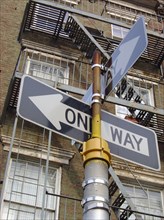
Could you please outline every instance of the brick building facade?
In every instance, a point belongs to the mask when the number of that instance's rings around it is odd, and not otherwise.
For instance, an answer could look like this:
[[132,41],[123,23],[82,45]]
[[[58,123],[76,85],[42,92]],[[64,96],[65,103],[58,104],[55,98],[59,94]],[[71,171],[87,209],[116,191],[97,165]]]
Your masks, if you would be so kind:
[[[123,118],[130,115],[135,118],[135,122],[152,130],[157,134],[158,146],[160,158],[161,169],[158,171],[143,167],[112,156],[112,167],[134,203],[135,210],[128,218],[123,218],[120,213],[126,212],[128,201],[124,200],[121,204],[113,202],[120,193],[122,188],[117,187],[117,192],[112,194],[109,205],[112,219],[125,219],[137,219],[136,210],[143,219],[161,219],[164,214],[164,132],[164,78],[163,61],[164,53],[163,49],[164,41],[163,29],[164,21],[163,13],[164,1],[157,1],[136,1],[132,2],[127,0],[121,1],[114,0],[106,1],[99,0],[95,1],[82,1],[78,0],[70,1],[33,0],[29,1],[7,0],[1,0],[1,40],[0,105],[1,122],[0,163],[1,219],[82,219],[82,210],[80,202],[83,197],[82,183],[84,178],[84,170],[82,158],[77,145],[72,145],[70,139],[64,137],[23,119],[16,114],[16,110],[21,79],[24,74],[29,75],[49,85],[77,98],[81,99],[92,82],[92,75],[91,62],[94,50],[100,45],[110,57],[116,47],[140,15],[144,15],[148,36],[148,46],[144,53],[130,70],[128,74],[110,94],[101,107],[105,110]],[[102,63],[106,63],[106,56],[102,55]],[[114,204],[118,205],[115,209]]]

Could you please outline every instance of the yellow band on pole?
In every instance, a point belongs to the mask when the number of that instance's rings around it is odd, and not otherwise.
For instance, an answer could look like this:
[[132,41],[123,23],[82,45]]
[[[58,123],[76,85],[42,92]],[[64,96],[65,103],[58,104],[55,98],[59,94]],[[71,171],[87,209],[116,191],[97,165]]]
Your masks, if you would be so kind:
[[83,144],[83,152],[81,153],[83,157],[84,165],[90,160],[97,159],[102,160],[107,162],[108,166],[110,165],[111,161],[111,156],[110,151],[108,145],[108,144],[104,139],[100,138],[92,138],[85,142]]

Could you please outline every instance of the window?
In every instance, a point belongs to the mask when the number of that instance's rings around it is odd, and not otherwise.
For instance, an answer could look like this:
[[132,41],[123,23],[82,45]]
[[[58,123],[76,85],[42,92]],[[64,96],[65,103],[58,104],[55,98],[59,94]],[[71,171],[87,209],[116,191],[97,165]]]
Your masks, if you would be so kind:
[[[163,211],[164,211],[162,207],[163,207],[162,200],[162,193],[163,192],[148,188],[146,188],[142,189],[136,186],[129,185],[125,185],[125,188],[129,196],[136,207],[138,211],[144,212],[149,214],[158,215],[160,216],[163,215]],[[159,220],[161,219],[157,217],[153,217],[144,215],[143,218],[145,220]],[[131,216],[127,219],[132,220],[133,220],[135,216]],[[125,202],[122,207],[123,208],[125,208],[127,205]]]
[[[143,88],[140,84],[139,79],[135,78],[128,77],[128,80],[129,84],[127,84],[127,87],[123,93],[122,92],[121,98],[122,98],[126,100],[126,98],[129,94],[130,96],[130,92],[133,92],[132,96],[130,100],[128,99],[130,101],[135,102],[135,98],[138,96],[139,97],[141,101],[140,103],[143,104],[154,106],[153,90],[152,85],[153,84],[148,83],[147,82],[146,87],[144,83]],[[122,118],[125,118],[126,115],[130,115],[131,114],[126,106],[116,105],[116,115]],[[136,116],[137,115],[139,111],[137,109],[135,112]]]
[[37,60],[29,59],[27,59],[26,66],[26,68],[25,73],[35,77],[41,78],[45,80],[56,82],[59,82],[63,84],[68,84],[69,71],[69,67],[64,67],[51,64]]
[[112,36],[114,37],[121,38],[121,39],[125,37],[129,30],[129,29],[119,26],[115,25],[111,25],[112,31]]
[[[45,172],[45,166],[40,165],[35,163],[24,161],[20,161],[12,160],[11,165],[8,176],[4,197],[3,212],[3,219],[9,219],[7,220],[13,219],[17,220],[28,219],[30,220],[35,219],[40,219],[41,215],[44,190]],[[59,169],[49,167],[48,172],[46,185],[46,189],[48,192],[55,193],[59,194],[60,177],[59,173]],[[55,211],[57,208],[56,198],[49,195],[45,197],[46,219],[54,219]]]

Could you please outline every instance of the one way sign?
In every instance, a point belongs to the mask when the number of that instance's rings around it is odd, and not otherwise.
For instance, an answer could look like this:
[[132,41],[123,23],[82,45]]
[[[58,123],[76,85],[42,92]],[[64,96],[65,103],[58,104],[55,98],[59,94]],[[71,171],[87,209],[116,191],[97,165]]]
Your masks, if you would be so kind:
[[107,84],[103,87],[107,87],[105,89],[105,95],[108,95],[117,85],[141,55],[145,50],[148,44],[148,42],[145,24],[144,16],[141,16],[132,27],[125,37],[116,49],[111,56],[111,59],[107,62],[106,67],[110,67],[112,78],[107,83],[106,81],[108,78],[108,73],[106,73],[106,78],[105,83]]
[[[145,50],[147,46],[148,42],[145,24],[144,18],[145,17],[141,16],[132,27],[125,37],[113,53],[110,58],[105,65],[106,69],[110,69],[111,77],[111,79],[108,75],[108,71],[103,75],[101,77],[101,93],[105,95],[106,96],[116,87],[123,77],[127,74],[128,70],[132,67],[137,60]],[[91,85],[82,99],[84,102],[91,103],[92,97],[92,85]]]
[[[22,78],[17,110],[18,115],[26,120],[53,131],[59,134],[82,143],[83,142],[89,139],[91,132],[91,111],[90,106],[79,100],[47,85],[27,75]],[[155,133],[151,130],[119,118],[107,112],[102,111],[102,136],[108,143],[112,154],[116,156],[152,169],[159,170],[160,168],[158,146]]]

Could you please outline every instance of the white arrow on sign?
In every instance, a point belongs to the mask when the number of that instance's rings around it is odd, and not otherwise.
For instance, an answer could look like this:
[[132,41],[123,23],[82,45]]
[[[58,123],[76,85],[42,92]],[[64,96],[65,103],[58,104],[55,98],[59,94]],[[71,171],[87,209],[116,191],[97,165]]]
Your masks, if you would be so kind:
[[[79,111],[78,110],[67,105],[63,103],[62,104],[63,95],[59,94],[49,94],[51,95],[33,96],[29,97],[29,98],[34,104],[45,116],[55,127],[57,130],[61,130],[62,129],[61,124],[62,123],[69,125],[70,125],[74,128],[75,128],[84,132],[90,132],[89,127],[90,119],[91,117],[83,112]],[[55,116],[54,114],[55,112]]]

